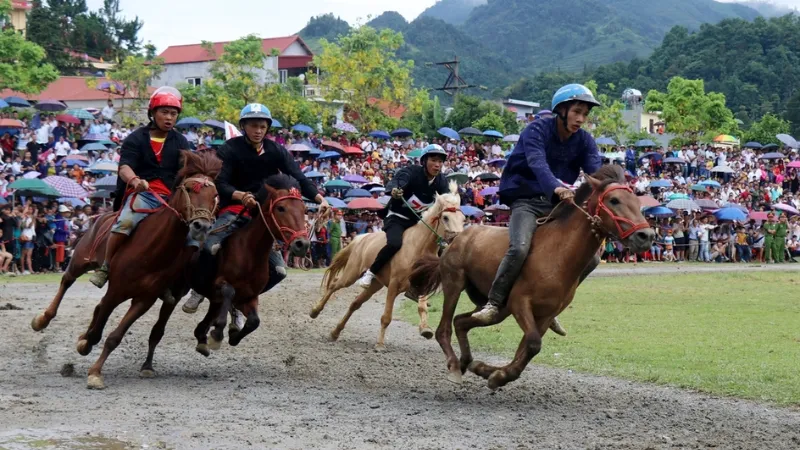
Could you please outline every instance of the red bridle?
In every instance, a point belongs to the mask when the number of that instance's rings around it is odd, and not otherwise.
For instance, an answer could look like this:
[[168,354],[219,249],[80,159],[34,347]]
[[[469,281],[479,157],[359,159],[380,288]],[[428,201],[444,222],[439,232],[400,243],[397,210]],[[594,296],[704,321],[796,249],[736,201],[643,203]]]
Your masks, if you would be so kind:
[[[283,196],[271,199],[269,204],[268,215],[280,232],[282,238],[285,246],[289,246],[297,238],[308,238],[308,233],[304,226],[302,230],[295,230],[289,227],[281,226],[274,214],[274,209],[280,202],[288,200],[294,200],[303,202],[300,192],[295,188],[291,188],[288,195]],[[259,211],[263,221],[269,231],[270,227],[259,204]],[[274,234],[272,239],[275,239]]]
[[[599,217],[599,211],[605,212],[614,223],[617,230],[617,236],[620,240],[624,240],[637,231],[650,227],[649,223],[645,221],[637,224],[626,218],[618,216],[605,205],[605,197],[610,193],[617,190],[624,190],[628,192],[633,193],[630,187],[622,185],[611,185],[599,196],[594,211],[589,210],[589,214],[594,217]],[[623,230],[622,223],[629,225],[628,230]]]
[[441,212],[435,217],[432,219],[431,224],[435,226],[444,213],[447,212],[453,213],[458,212],[462,212],[463,215],[463,212],[459,209],[461,208],[451,207],[446,207],[448,208],[443,208]]

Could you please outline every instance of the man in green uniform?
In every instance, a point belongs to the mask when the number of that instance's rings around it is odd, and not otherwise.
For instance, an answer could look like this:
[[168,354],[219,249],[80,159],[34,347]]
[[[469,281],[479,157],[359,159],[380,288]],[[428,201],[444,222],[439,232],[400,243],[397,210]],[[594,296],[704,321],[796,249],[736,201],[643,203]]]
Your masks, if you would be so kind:
[[777,229],[777,224],[774,213],[770,212],[768,215],[768,220],[763,225],[765,239],[764,240],[764,249],[765,255],[764,259],[767,263],[771,263],[775,258],[773,246],[774,247],[775,236]]
[[334,215],[334,219],[330,223],[329,233],[330,247],[330,261],[332,261],[341,249],[342,235],[341,221],[342,217],[342,213],[340,210],[336,210]]
[[777,263],[783,263],[785,256],[785,250],[786,238],[788,230],[787,214],[781,214],[780,219],[776,227],[775,236],[773,242],[773,257]]

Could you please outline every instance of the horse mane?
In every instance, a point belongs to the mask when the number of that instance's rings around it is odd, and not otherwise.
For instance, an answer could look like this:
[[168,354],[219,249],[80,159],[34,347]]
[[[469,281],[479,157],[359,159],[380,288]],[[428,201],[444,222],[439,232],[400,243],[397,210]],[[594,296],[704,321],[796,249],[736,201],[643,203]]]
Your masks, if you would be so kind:
[[425,222],[429,222],[430,219],[439,215],[444,209],[452,207],[459,208],[461,201],[460,195],[458,193],[458,186],[457,182],[451,180],[448,186],[449,192],[445,194],[441,194],[437,195],[434,204],[422,214],[422,218]]
[[[600,190],[605,190],[609,185],[614,183],[625,184],[626,182],[624,171],[621,166],[613,164],[602,165],[595,173],[591,174],[591,176],[601,182]],[[588,182],[584,182],[577,190],[575,194],[574,201],[575,205],[583,205],[589,199],[593,192],[592,185]],[[556,208],[551,218],[553,220],[565,220],[570,217],[576,210],[576,208]]]
[[277,190],[289,190],[293,188],[300,190],[300,184],[292,177],[282,173],[277,173],[264,179],[261,187],[256,195],[256,198],[259,203],[263,203],[266,199],[268,195],[267,186]]
[[177,179],[182,180],[199,175],[205,175],[212,179],[216,178],[220,172],[222,167],[222,161],[218,158],[214,152],[205,151],[196,153],[189,151],[182,151],[182,159],[183,165],[177,175]]

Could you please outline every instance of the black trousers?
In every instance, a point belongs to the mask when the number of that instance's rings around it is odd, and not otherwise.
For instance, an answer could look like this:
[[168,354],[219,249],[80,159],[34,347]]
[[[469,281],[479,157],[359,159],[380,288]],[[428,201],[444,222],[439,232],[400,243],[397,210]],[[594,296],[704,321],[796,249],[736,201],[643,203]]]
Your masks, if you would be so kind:
[[374,274],[377,274],[391,259],[400,249],[402,244],[403,233],[409,228],[415,225],[416,221],[392,215],[387,217],[384,221],[383,231],[385,232],[387,240],[387,245],[381,249],[369,270]]

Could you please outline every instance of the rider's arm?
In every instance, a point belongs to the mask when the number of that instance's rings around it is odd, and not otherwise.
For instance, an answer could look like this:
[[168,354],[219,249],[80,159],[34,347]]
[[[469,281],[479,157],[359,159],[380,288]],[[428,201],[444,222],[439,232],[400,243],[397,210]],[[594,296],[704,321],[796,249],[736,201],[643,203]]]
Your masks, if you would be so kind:
[[279,145],[278,147],[281,155],[279,162],[280,165],[279,170],[285,174],[289,175],[299,182],[302,195],[309,199],[313,199],[317,203],[321,203],[324,199],[324,198],[314,184],[304,174],[289,152],[283,146]]
[[583,148],[581,167],[583,169],[584,173],[590,175],[595,173],[602,165],[602,159],[594,139],[588,133],[584,133],[585,144]]
[[138,178],[133,169],[133,167],[139,167],[141,158],[141,153],[135,142],[134,136],[132,135],[125,139],[122,144],[122,148],[120,156],[118,175],[123,182],[127,184],[131,184],[132,180]]
[[534,126],[530,126],[524,130],[520,140],[529,167],[535,176],[543,194],[549,199],[553,199],[555,189],[562,186],[555,177],[547,162],[545,148],[545,142],[541,127]]
[[226,143],[217,152],[217,156],[223,161],[222,168],[215,181],[219,197],[221,201],[229,203],[233,201],[240,202],[242,197],[245,193],[240,191],[236,191],[231,182],[234,174],[232,161],[230,160],[235,153],[230,151]]

